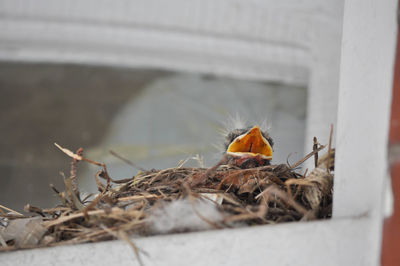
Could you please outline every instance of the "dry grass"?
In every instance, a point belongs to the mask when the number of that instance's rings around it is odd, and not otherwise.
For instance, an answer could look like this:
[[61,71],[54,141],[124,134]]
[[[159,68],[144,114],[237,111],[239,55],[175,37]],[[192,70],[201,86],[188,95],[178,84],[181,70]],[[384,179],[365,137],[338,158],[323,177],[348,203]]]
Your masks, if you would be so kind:
[[[108,173],[106,165],[89,159],[82,156],[82,149],[75,153],[58,146],[64,153],[73,158],[70,177],[64,177],[65,191],[60,191],[52,186],[55,193],[59,196],[61,204],[53,208],[43,209],[29,205],[25,206],[26,215],[20,214],[0,205],[0,251],[39,247],[102,241],[112,239],[123,239],[129,242],[136,253],[138,249],[130,240],[129,236],[145,236],[158,233],[151,228],[153,212],[169,203],[185,199],[189,199],[195,213],[211,228],[228,228],[251,225],[275,224],[276,223],[330,218],[332,206],[333,167],[334,149],[329,148],[329,152],[316,161],[316,168],[307,175],[298,173],[295,169],[309,158],[317,155],[322,146],[315,145],[314,150],[302,160],[292,166],[281,164],[241,170],[237,167],[219,164],[211,168],[187,168],[182,166],[163,170],[141,171],[133,178],[122,180],[113,180]],[[76,180],[77,176],[76,166],[82,160],[99,166],[101,170],[94,175],[99,193],[82,200]],[[195,207],[198,200],[205,201],[218,210],[222,218],[217,220],[200,213]],[[183,230],[175,229],[167,233],[192,230],[190,228]]]

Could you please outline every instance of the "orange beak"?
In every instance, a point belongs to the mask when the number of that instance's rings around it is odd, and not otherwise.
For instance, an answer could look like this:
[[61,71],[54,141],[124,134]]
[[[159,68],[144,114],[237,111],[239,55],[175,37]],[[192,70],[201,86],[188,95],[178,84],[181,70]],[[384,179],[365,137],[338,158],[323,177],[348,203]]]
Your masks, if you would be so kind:
[[243,156],[241,155],[260,156],[266,159],[272,159],[273,151],[271,146],[267,140],[263,136],[258,126],[254,126],[254,127],[244,134],[239,136],[228,146],[227,153],[232,155]]

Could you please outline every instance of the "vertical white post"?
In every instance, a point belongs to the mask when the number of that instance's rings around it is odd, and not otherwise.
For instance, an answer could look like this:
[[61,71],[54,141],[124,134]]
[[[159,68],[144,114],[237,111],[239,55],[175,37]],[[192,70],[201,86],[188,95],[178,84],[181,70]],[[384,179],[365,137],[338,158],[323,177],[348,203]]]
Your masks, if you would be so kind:
[[387,169],[387,145],[393,74],[393,68],[395,53],[397,0],[348,0],[345,3],[340,78],[336,148],[337,148],[336,156],[333,213],[333,218],[350,217],[368,217],[370,224],[365,232],[365,241],[369,241],[368,250],[362,251],[371,256],[371,263],[379,264],[383,213],[382,202],[384,185]]
[[369,244],[362,254],[369,254],[371,265],[378,265],[380,260],[383,213],[382,204],[384,185],[387,169],[387,147],[394,61],[395,56],[397,0],[346,0],[344,10],[342,52],[340,74],[340,80],[336,148],[336,163],[333,205],[333,218],[354,217],[367,217],[369,221],[364,237]]
[[373,0],[366,2],[362,0],[354,0],[345,2],[343,34],[338,116],[336,169],[334,203],[334,213],[335,217],[364,215],[381,207],[381,193],[384,179],[387,169],[387,140],[391,100],[396,31],[396,8],[397,0]]

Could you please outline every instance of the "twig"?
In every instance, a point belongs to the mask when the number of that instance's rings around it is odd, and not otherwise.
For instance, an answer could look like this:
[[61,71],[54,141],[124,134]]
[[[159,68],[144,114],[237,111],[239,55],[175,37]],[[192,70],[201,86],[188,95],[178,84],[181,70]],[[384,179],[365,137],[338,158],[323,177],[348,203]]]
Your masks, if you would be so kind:
[[316,151],[318,148],[318,142],[316,137],[314,137],[313,140],[313,145],[314,159],[314,163],[315,163],[314,167],[317,167],[318,163],[318,151]]
[[332,147],[331,149],[333,134],[333,124],[331,124],[330,133],[329,141],[328,152],[328,156],[327,171],[329,174],[330,170],[330,165],[329,161],[331,156]]
[[293,207],[298,212],[303,214],[303,216],[311,215],[312,216],[308,218],[314,218],[310,213],[309,215],[309,211],[298,203],[288,196],[288,194],[281,190],[276,187],[277,186],[272,185],[266,189],[261,193],[255,197],[257,199],[263,195],[266,194],[271,195],[269,194],[274,194],[272,195],[277,196]]
[[242,221],[252,219],[259,219],[263,221],[263,222],[267,224],[271,222],[267,220],[262,216],[265,216],[268,211],[268,206],[265,204],[264,204],[260,206],[258,212],[253,212],[245,208],[244,209],[245,212],[237,215],[233,215],[226,218],[224,220],[225,223],[233,222],[238,221]]
[[31,204],[26,204],[24,207],[24,211],[27,212],[31,212],[36,213],[42,216],[42,217],[46,217],[44,213],[43,214],[43,210],[37,207],[33,206],[29,205]]
[[303,163],[311,157],[316,153],[320,151],[326,147],[326,145],[320,145],[320,147],[314,151],[313,151],[308,154],[302,159],[295,163],[294,165],[290,166],[290,169],[294,169]]
[[[60,199],[63,204],[66,205],[68,204],[68,202],[66,198],[65,197],[65,193],[61,192],[58,191],[53,184],[49,184],[50,187],[56,194]],[[64,177],[63,173],[62,176]],[[62,173],[61,171],[60,174]]]
[[[84,217],[84,213],[83,212],[79,212],[79,213],[72,214],[67,216],[61,217],[55,220],[44,222],[44,226],[48,228],[77,218]],[[116,207],[114,207],[109,210],[99,210],[89,211],[88,210],[87,215],[91,216],[100,215],[104,215],[110,213],[122,213],[125,211],[120,208]]]
[[12,212],[18,215],[23,216],[24,216],[24,215],[12,209],[6,207],[0,204],[0,208],[1,208],[10,212]]
[[71,177],[67,178],[64,178],[64,183],[66,187],[66,190],[71,202],[73,203],[74,207],[80,210],[84,208],[84,206],[80,201],[78,197],[73,189],[72,181]]
[[116,232],[115,232],[108,228],[104,225],[100,225],[101,228],[108,233],[118,239],[126,241],[132,248],[134,252],[139,263],[139,265],[143,266],[144,265],[142,260],[141,259],[139,252],[140,251],[134,243],[124,231],[120,230]]
[[79,161],[83,160],[95,165],[103,167],[105,167],[105,164],[103,163],[98,162],[84,157],[80,155],[74,153],[68,149],[62,147],[56,143],[54,143],[54,145],[67,155],[70,157],[75,159]]
[[0,244],[4,247],[8,247],[7,243],[6,242],[2,236],[2,234],[0,234]]
[[122,197],[117,199],[119,202],[126,201],[136,201],[146,199],[148,199],[161,198],[157,195],[152,194],[148,195],[135,195],[126,197]]
[[92,202],[87,205],[81,210],[84,215],[85,219],[87,220],[89,219],[88,212],[88,211],[92,209],[97,205],[104,195],[103,193],[100,193]]
[[[78,198],[79,198],[79,194],[78,183],[76,179],[77,173],[77,165],[79,161],[75,158],[72,159],[70,173],[71,184],[73,191]],[[82,156],[83,152],[83,148],[79,148],[76,152],[76,153],[78,156]]]
[[116,153],[116,152],[112,150],[108,151],[114,156],[123,161],[129,165],[130,165],[136,169],[142,171],[146,171],[145,169],[141,167],[129,160]]
[[197,179],[192,181],[192,186],[195,186],[204,183],[207,179],[211,173],[215,172],[218,168],[220,166],[226,163],[227,163],[229,154],[225,154],[223,157],[217,164],[210,168],[204,173],[199,177],[197,177]]

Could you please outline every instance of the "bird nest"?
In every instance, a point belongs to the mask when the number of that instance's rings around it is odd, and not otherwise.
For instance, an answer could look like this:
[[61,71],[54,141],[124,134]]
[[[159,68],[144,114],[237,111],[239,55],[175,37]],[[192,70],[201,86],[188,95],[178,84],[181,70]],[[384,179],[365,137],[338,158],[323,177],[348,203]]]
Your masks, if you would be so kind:
[[[25,205],[25,216],[0,205],[0,251],[100,241],[114,239],[123,239],[129,242],[137,254],[137,249],[132,241],[132,237],[137,237],[161,234],[270,224],[331,218],[332,205],[333,167],[334,149],[330,149],[325,155],[318,159],[318,152],[325,147],[316,143],[312,152],[294,165],[285,164],[271,165],[247,169],[222,164],[224,160],[212,168],[190,168],[182,166],[161,170],[141,171],[134,177],[122,180],[115,180],[110,177],[106,165],[83,157],[81,148],[75,153],[58,146],[64,152],[72,158],[70,177],[64,177],[65,190],[61,191],[51,186],[60,199],[61,204],[53,208],[43,209],[29,205]],[[98,166],[101,170],[94,175],[99,193],[83,198],[77,185],[77,165],[81,160]],[[312,156],[315,161],[315,169],[307,173],[299,174],[299,165]]]

